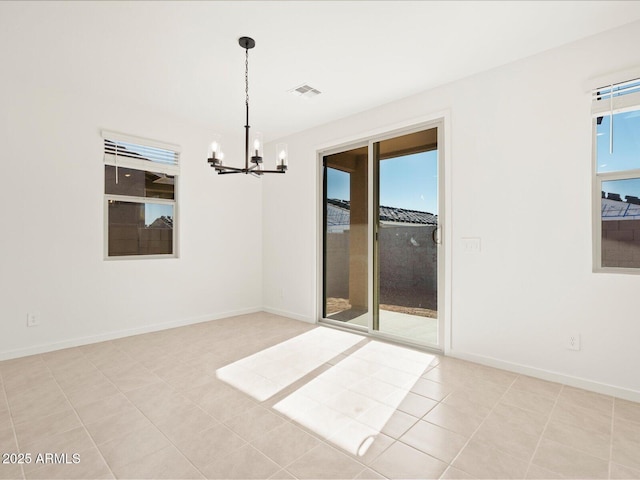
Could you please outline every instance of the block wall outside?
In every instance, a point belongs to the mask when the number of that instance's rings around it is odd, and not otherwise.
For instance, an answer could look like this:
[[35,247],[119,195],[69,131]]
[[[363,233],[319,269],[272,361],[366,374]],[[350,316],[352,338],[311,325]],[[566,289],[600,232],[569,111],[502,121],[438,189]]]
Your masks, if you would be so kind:
[[608,220],[602,222],[602,267],[640,268],[640,220]]
[[349,256],[350,234],[349,230],[345,230],[340,233],[328,233],[327,237],[325,258],[326,264],[325,272],[326,278],[326,294],[328,297],[341,298],[349,298]]
[[[424,308],[437,309],[437,249],[432,237],[435,226],[415,225],[417,226],[383,226],[379,233],[380,303],[385,304]],[[349,229],[341,233],[328,233],[326,248],[326,293],[328,297],[349,298]]]
[[172,253],[173,247],[173,231],[169,228],[158,228],[142,227],[135,225],[128,225],[111,225],[109,228],[109,245],[110,255],[138,255],[167,254]]

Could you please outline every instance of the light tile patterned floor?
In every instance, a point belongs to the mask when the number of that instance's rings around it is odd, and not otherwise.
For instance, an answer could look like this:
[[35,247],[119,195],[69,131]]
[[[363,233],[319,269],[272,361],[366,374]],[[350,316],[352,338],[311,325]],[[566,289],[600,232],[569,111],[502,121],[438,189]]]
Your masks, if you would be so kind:
[[[434,356],[352,335],[271,315],[259,313],[8,361],[0,362],[0,452],[31,454],[31,464],[0,464],[0,478],[185,478],[275,479],[474,478],[640,478],[640,404],[614,398],[445,357]],[[36,463],[38,453],[68,454],[68,464]],[[73,453],[79,454],[80,463],[73,464]],[[318,342],[300,342],[311,337]]]

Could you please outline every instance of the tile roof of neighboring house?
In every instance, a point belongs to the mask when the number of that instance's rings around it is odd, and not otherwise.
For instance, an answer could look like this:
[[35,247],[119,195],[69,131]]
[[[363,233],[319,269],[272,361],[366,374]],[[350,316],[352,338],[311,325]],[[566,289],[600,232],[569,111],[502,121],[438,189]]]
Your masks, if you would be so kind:
[[173,228],[173,218],[169,216],[163,216],[156,218],[149,226],[149,228]]
[[[385,206],[380,206],[380,220],[384,222],[405,223],[418,224],[437,225],[437,216],[431,213]],[[350,211],[350,202],[348,201],[336,199],[328,199],[327,202],[330,206],[337,207],[337,209],[346,212]],[[332,223],[335,224],[340,224],[338,220]],[[330,224],[332,219],[328,219]],[[335,216],[337,212],[332,215]]]
[[625,201],[623,201],[620,194],[614,193],[608,193],[602,192],[601,207],[601,218],[604,220],[636,220],[640,219],[640,199],[636,196],[625,196]]

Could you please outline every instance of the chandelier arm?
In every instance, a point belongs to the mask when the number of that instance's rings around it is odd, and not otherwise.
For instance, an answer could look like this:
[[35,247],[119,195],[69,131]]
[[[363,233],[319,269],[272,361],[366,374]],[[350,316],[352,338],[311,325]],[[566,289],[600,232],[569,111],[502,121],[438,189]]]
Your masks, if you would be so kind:
[[241,168],[228,166],[224,165],[226,166],[217,166],[214,168],[218,171],[230,171],[242,173],[246,170]]

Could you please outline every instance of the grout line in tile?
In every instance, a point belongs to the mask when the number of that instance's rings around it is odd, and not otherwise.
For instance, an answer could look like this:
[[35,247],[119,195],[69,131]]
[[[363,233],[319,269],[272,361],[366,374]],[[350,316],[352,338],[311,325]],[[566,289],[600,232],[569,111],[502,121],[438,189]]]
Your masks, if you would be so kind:
[[[295,475],[285,468],[284,467],[280,470],[285,472],[290,475],[295,480],[299,480],[299,477],[295,476]],[[278,473],[277,471],[276,473]]]
[[[455,456],[447,465],[452,466],[455,461],[465,449],[471,441],[471,440],[480,429],[484,425],[486,421],[500,403],[501,401],[509,391],[520,375],[516,375],[504,392],[496,402],[475,430],[471,434]],[[511,455],[503,451],[503,454],[511,456]],[[452,392],[444,398],[443,401],[449,396]]]
[[[136,404],[130,401],[128,396],[107,376],[103,374],[106,379],[132,404],[134,408],[148,420],[149,420],[154,427],[159,431],[178,452],[194,469],[204,477],[206,476],[190,459],[186,457],[178,446],[157,426],[155,422],[150,419],[144,412],[142,412]],[[164,378],[158,376],[162,382],[168,386],[172,389],[175,390],[173,386],[167,382]],[[201,407],[193,402],[195,407],[196,407],[219,423],[217,419],[216,419],[200,408]],[[91,360],[87,358],[87,360],[102,373],[102,370],[94,364]],[[109,468],[115,478],[117,478],[106,460],[105,459],[105,463]],[[139,361],[132,357],[136,364],[138,364],[144,367]],[[186,365],[183,361],[178,360],[181,364]],[[81,419],[80,420],[82,423],[86,431],[86,428]],[[100,449],[96,446],[102,457]],[[93,443],[93,439],[89,433],[89,435]],[[155,453],[154,451],[148,455]],[[180,395],[184,397],[181,393]]]
[[528,465],[527,469],[525,473],[525,479],[528,474],[530,469],[533,464],[533,461],[542,441],[544,435],[547,429],[553,415],[555,409],[565,387],[564,383],[561,387],[560,391],[556,398],[555,397],[554,403],[549,413],[547,420],[539,437],[535,448]]
[[[357,463],[364,467],[358,474],[365,470],[367,468],[371,468],[361,462],[348,453],[345,453],[342,448],[339,447],[322,438],[316,437],[321,442],[335,450],[343,454]],[[282,468],[288,471],[288,468],[297,461],[305,455],[315,449],[319,447],[319,444],[303,454],[299,456],[295,459]]]
[[354,477],[352,478],[354,479],[358,477],[364,472],[367,470],[370,470],[375,473],[379,475],[384,479],[388,478],[386,477],[369,466],[362,470]]
[[613,456],[614,429],[615,421],[615,410],[616,398],[614,398],[612,404],[611,418],[610,439],[609,461],[608,464],[608,479],[611,479]]
[[[377,458],[384,454],[388,450],[396,444],[400,443],[411,448],[415,449],[428,456],[444,463],[447,463],[442,460],[428,453],[423,452],[416,448],[401,441],[399,437],[398,439],[392,437],[393,440],[391,444],[386,447],[383,451],[378,454]],[[362,462],[357,461],[361,464],[366,466],[358,475],[364,471],[368,469],[374,472],[379,475],[383,478],[387,478],[380,472],[370,465],[366,465]],[[436,401],[436,405],[429,410],[430,411],[432,410],[442,403],[452,392],[448,394],[440,401],[432,399],[430,399]],[[423,419],[429,412],[428,412],[420,417],[413,417],[418,419],[413,425],[415,425]],[[423,375],[433,368],[435,368],[434,366],[421,374],[417,379],[423,378]],[[329,443],[322,438],[319,439],[325,443]],[[397,407],[394,411],[400,411]],[[401,438],[404,434],[400,435]],[[373,458],[372,461],[376,461]],[[411,392],[409,390],[407,393]],[[429,398],[428,396],[424,398]],[[440,382],[435,382],[438,383]],[[399,388],[401,387],[396,387]],[[445,427],[440,427],[443,428]]]
[[[194,469],[203,476],[205,476],[204,472],[199,468],[188,458],[183,454],[181,449],[159,428],[154,421],[150,418],[134,403],[129,400],[135,409],[153,425]],[[222,422],[221,422],[205,411],[196,402],[192,402],[195,408],[199,409],[203,413],[211,417],[215,421],[224,427],[229,428]],[[129,399],[125,391],[124,393],[110,378],[105,375],[105,378],[123,395],[128,399]],[[158,376],[161,382],[168,386],[173,390],[175,389],[165,378]],[[175,359],[181,364],[190,368],[193,367],[179,359]],[[249,445],[255,448],[250,442],[248,442],[243,438],[245,442],[244,445]],[[102,373],[101,369],[88,359],[86,359],[90,362]],[[132,357],[137,364],[143,365],[133,357]],[[225,457],[234,452],[232,451],[223,456]],[[264,456],[267,458],[262,451],[256,449]],[[184,397],[181,393],[176,391],[177,394]]]
[[[306,427],[302,429],[295,420],[289,418],[289,422],[299,428],[304,432],[315,438],[319,441],[345,455],[352,460],[360,464],[363,468],[356,476],[358,475],[367,469],[374,471],[370,466],[365,464],[349,453],[344,451],[342,448],[334,444],[329,440]],[[297,461],[312,450],[319,447],[317,446],[302,454],[281,468],[283,469],[296,478],[287,468]],[[394,441],[382,452],[378,456],[395,444],[399,440],[393,439]],[[326,362],[322,366],[328,365],[329,369],[334,367],[336,365]],[[362,345],[360,343],[356,344],[361,346],[354,351],[357,351],[369,342],[366,342]],[[321,367],[319,367],[313,371],[318,371]],[[272,410],[269,406],[268,410]],[[310,375],[309,373],[305,377]]]
[[[313,447],[313,448],[302,454],[298,456],[293,460],[284,466],[281,466],[280,470],[286,470],[287,468],[298,460],[316,447]],[[259,449],[253,442],[257,440],[258,439],[255,440],[247,443],[264,455],[271,461],[275,463],[278,463],[274,460],[270,458]],[[292,423],[296,428],[300,428],[293,421],[289,422]],[[304,433],[308,433],[305,430],[301,429]],[[313,436],[315,438],[319,440],[321,440],[317,437]]]
[[[0,381],[1,379],[0,385],[2,385],[2,393],[4,397],[7,407],[9,414],[9,420],[13,435],[15,447],[19,451],[20,449],[18,444],[16,430],[15,432],[15,427],[11,410],[11,406],[9,403],[4,381],[1,370],[0,371]],[[22,478],[26,479],[24,468],[22,464],[20,464],[20,469],[22,474]]]
[[90,434],[81,418],[78,413],[75,406],[71,403],[65,391],[61,386],[53,373],[46,362],[43,363],[47,369],[52,376],[56,384],[61,391],[67,401],[72,409],[75,415],[88,437],[107,467],[114,478],[116,478],[115,474],[112,470],[105,458],[103,457],[102,453],[96,444],[93,438]]
[[[343,449],[339,447],[315,432],[311,433],[308,428],[300,429],[304,432],[309,434],[315,438],[320,442],[347,456],[347,457],[360,464],[363,468],[358,474],[370,467],[366,465],[353,456],[348,453],[343,451]],[[281,468],[292,474],[288,469],[294,463],[314,449],[318,448],[319,444],[306,452],[300,455],[290,462]],[[295,420],[291,420],[291,423],[297,427],[300,428]],[[291,475],[297,478],[294,474]]]
[[[358,475],[366,470],[370,470],[376,473],[382,477],[386,478],[383,474],[374,469],[371,465],[366,464],[354,456],[347,452],[344,452],[342,448],[334,444],[328,439],[306,428],[302,430],[308,433],[321,442],[346,456],[364,467],[358,474]],[[402,441],[394,438],[392,442],[383,451],[378,454],[377,458],[390,448],[397,443],[402,443],[412,448],[416,448],[403,443]],[[305,452],[282,468],[293,476],[295,476],[286,469],[309,452]],[[416,423],[420,421],[426,414],[426,413],[421,417],[416,417]],[[437,460],[441,460],[427,453],[421,452]],[[297,422],[291,418],[290,422],[297,426]],[[435,400],[436,406],[443,402]],[[331,368],[336,365],[326,363]],[[417,378],[422,378],[425,372]],[[451,394],[447,394],[445,398],[449,396]],[[399,411],[396,407],[395,411]]]

